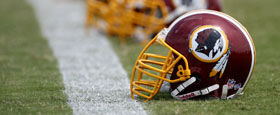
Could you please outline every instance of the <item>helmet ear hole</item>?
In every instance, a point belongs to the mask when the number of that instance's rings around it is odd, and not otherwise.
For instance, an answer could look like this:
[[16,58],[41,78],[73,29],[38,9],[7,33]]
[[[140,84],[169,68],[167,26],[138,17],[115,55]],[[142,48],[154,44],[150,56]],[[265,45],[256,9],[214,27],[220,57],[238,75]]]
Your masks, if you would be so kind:
[[201,78],[199,74],[200,73],[193,73],[192,72],[191,77],[195,77],[196,79],[195,83],[193,84],[199,84],[201,80]]

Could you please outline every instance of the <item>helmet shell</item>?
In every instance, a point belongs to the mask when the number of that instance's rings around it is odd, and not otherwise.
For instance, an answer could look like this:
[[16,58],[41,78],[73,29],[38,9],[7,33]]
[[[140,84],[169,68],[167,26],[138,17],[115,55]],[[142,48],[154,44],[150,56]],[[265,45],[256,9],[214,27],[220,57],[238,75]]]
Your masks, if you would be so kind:
[[[255,50],[253,42],[249,34],[245,28],[237,21],[231,17],[223,13],[207,10],[199,10],[197,11],[189,12],[180,17],[172,23],[168,29],[168,34],[167,34],[165,42],[180,53],[187,58],[191,72],[192,76],[196,76],[199,80],[186,89],[181,93],[187,93],[193,91],[200,90],[204,88],[208,87],[214,84],[219,84],[220,88],[208,95],[221,98],[222,92],[222,85],[229,85],[228,96],[236,93],[239,88],[244,88],[249,80],[253,71],[254,66],[255,62]],[[221,50],[226,48],[230,51],[228,59],[224,70],[222,76],[219,76],[221,72],[220,70],[216,75],[211,77],[210,73],[220,60],[226,52]],[[213,30],[209,34],[208,29],[210,32],[209,28],[213,28],[217,30],[223,36],[219,38],[224,39],[224,40],[219,53],[209,52],[218,45],[214,43],[217,43],[212,34]],[[208,52],[204,51],[203,53],[209,57],[216,55],[216,59],[212,58],[208,60],[204,60],[198,56],[193,52],[200,48],[197,47],[201,44],[201,48],[205,48],[208,49]],[[176,74],[178,70],[174,66],[174,70],[171,76],[171,79],[176,79],[178,78]],[[171,83],[171,88],[174,89],[181,83]],[[198,43],[199,39],[203,39],[204,45],[203,43]],[[194,48],[190,48],[193,46],[190,44],[199,44]],[[207,39],[212,39],[210,43]],[[181,65],[179,62],[176,66]],[[200,34],[204,32],[205,34]],[[229,43],[224,43],[227,41]],[[180,63],[184,63],[183,61]],[[203,37],[205,38],[198,38]]]

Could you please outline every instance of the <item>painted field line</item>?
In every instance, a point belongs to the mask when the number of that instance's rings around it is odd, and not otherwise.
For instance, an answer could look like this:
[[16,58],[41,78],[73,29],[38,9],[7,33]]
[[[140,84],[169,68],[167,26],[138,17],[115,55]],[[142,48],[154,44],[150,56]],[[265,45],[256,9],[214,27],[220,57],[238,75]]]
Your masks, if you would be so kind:
[[74,114],[127,114],[131,115],[138,114],[146,114],[140,104],[130,98],[129,83],[126,72],[122,67],[117,56],[116,56],[106,38],[95,30],[92,30],[89,36],[85,35],[84,27],[85,15],[85,5],[83,0],[29,0],[29,1],[35,9],[40,23],[43,35],[48,39],[50,45],[53,50],[54,54],[58,60],[60,70],[63,76],[63,80],[66,88],[65,92],[68,96],[68,104],[73,108]]

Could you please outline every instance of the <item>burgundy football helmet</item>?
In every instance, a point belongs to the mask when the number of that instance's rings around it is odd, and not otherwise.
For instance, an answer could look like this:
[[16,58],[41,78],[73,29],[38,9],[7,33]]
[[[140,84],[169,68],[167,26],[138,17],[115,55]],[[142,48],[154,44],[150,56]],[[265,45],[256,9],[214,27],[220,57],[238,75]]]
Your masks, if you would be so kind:
[[222,5],[221,0],[207,0],[207,9],[211,10],[222,11]]
[[[181,100],[197,97],[215,97],[221,99],[230,99],[238,96],[242,94],[253,72],[255,63],[255,49],[251,37],[245,28],[237,21],[233,18],[223,13],[210,10],[197,10],[186,13],[178,18],[168,27],[159,32],[157,36],[152,40],[147,45],[140,54],[133,69],[131,80],[131,95],[133,99],[135,95],[145,98],[147,102],[158,93],[164,82],[166,83],[170,83],[171,95],[175,98]],[[164,57],[163,55],[164,50],[149,50],[153,47],[158,47],[157,43],[169,50],[167,52]]]
[[168,14],[167,21],[167,25],[168,25],[172,22],[178,17],[187,12],[192,10],[203,9],[207,9],[211,10],[222,11],[222,7],[221,0],[163,0],[165,4],[167,7],[169,13]]

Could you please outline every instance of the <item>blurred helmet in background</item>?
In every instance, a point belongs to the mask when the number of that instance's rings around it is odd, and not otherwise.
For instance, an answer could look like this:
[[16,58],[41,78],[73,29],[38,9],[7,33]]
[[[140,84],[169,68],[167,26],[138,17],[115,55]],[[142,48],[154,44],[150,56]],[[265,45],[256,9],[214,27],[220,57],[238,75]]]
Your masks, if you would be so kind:
[[207,9],[211,10],[222,11],[222,2],[221,4],[222,0],[207,0]]
[[202,9],[206,9],[220,11],[222,10],[221,6],[221,0],[164,0],[165,3],[167,7],[169,12],[166,24],[169,25],[178,17],[183,14],[189,11],[193,10]]
[[163,28],[169,25],[174,20],[181,15],[191,10],[198,9],[205,9],[209,8],[218,9],[217,6],[220,6],[219,0],[87,0],[88,9],[87,10],[87,27],[90,27],[92,25],[98,28],[106,33],[110,35],[116,35],[120,37],[124,42],[126,37],[135,37],[138,41],[142,42],[148,41],[158,32]]

